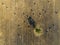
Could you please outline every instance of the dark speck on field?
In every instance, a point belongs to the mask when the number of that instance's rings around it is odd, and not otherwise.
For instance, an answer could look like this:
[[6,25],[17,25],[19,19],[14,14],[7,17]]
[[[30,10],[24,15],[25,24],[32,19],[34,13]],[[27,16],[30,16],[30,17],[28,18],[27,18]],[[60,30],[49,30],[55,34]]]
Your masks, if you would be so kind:
[[18,26],[20,26],[19,23]]
[[6,8],[8,8],[7,5]]
[[38,14],[41,15],[41,13]]
[[44,9],[41,10],[44,11]]
[[59,12],[55,11],[56,14]]
[[49,25],[49,29],[51,29],[54,25],[53,23],[50,27]]
[[48,3],[50,2],[49,0]]
[[23,11],[23,16],[25,14]]
[[19,36],[20,36],[20,34],[16,34]]
[[16,15],[15,11],[14,14],[15,15]]
[[51,29],[51,27],[48,28]]
[[48,30],[45,31],[48,32]]
[[54,26],[54,24],[51,25]]
[[25,21],[24,22],[25,24]]
[[35,14],[33,13],[32,13],[33,15]]
[[30,10],[33,11],[33,9]]
[[28,18],[28,20],[29,24],[35,28],[35,21],[33,20],[31,16]]
[[29,24],[28,27],[30,27]]
[[36,4],[34,1],[34,6]]
[[4,5],[4,3],[1,4]]
[[27,18],[30,16],[26,15]]
[[44,12],[46,13],[46,9]]

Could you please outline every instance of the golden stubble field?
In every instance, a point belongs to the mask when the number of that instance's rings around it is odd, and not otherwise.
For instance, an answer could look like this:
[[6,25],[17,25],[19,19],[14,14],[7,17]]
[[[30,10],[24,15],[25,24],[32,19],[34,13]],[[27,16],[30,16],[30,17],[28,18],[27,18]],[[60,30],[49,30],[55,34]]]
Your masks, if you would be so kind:
[[[0,45],[60,45],[60,4],[59,6],[60,0],[0,0]],[[31,27],[33,26],[29,24],[28,19],[30,17],[35,21],[35,25],[36,27],[37,28],[41,29],[41,33],[37,33],[35,32],[35,28],[33,27]]]

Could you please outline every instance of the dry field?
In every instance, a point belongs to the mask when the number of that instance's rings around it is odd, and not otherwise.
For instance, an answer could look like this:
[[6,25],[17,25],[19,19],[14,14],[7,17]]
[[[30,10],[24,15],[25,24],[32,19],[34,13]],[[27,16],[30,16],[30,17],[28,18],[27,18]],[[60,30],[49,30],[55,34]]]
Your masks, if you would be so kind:
[[[0,45],[60,45],[60,0],[0,0]],[[41,31],[38,33],[36,32]],[[40,30],[38,30],[39,27]]]

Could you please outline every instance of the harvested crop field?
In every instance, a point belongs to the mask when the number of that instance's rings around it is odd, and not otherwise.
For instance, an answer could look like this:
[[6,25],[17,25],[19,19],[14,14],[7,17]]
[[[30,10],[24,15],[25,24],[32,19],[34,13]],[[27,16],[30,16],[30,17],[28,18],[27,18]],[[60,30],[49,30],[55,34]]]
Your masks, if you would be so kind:
[[60,0],[0,0],[0,45],[60,45]]

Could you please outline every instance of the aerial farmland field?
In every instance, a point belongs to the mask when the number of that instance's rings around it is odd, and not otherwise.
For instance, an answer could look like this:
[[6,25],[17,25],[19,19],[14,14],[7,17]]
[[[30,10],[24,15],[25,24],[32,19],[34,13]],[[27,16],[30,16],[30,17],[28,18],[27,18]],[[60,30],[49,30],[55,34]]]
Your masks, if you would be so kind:
[[60,45],[60,0],[0,0],[0,45]]

